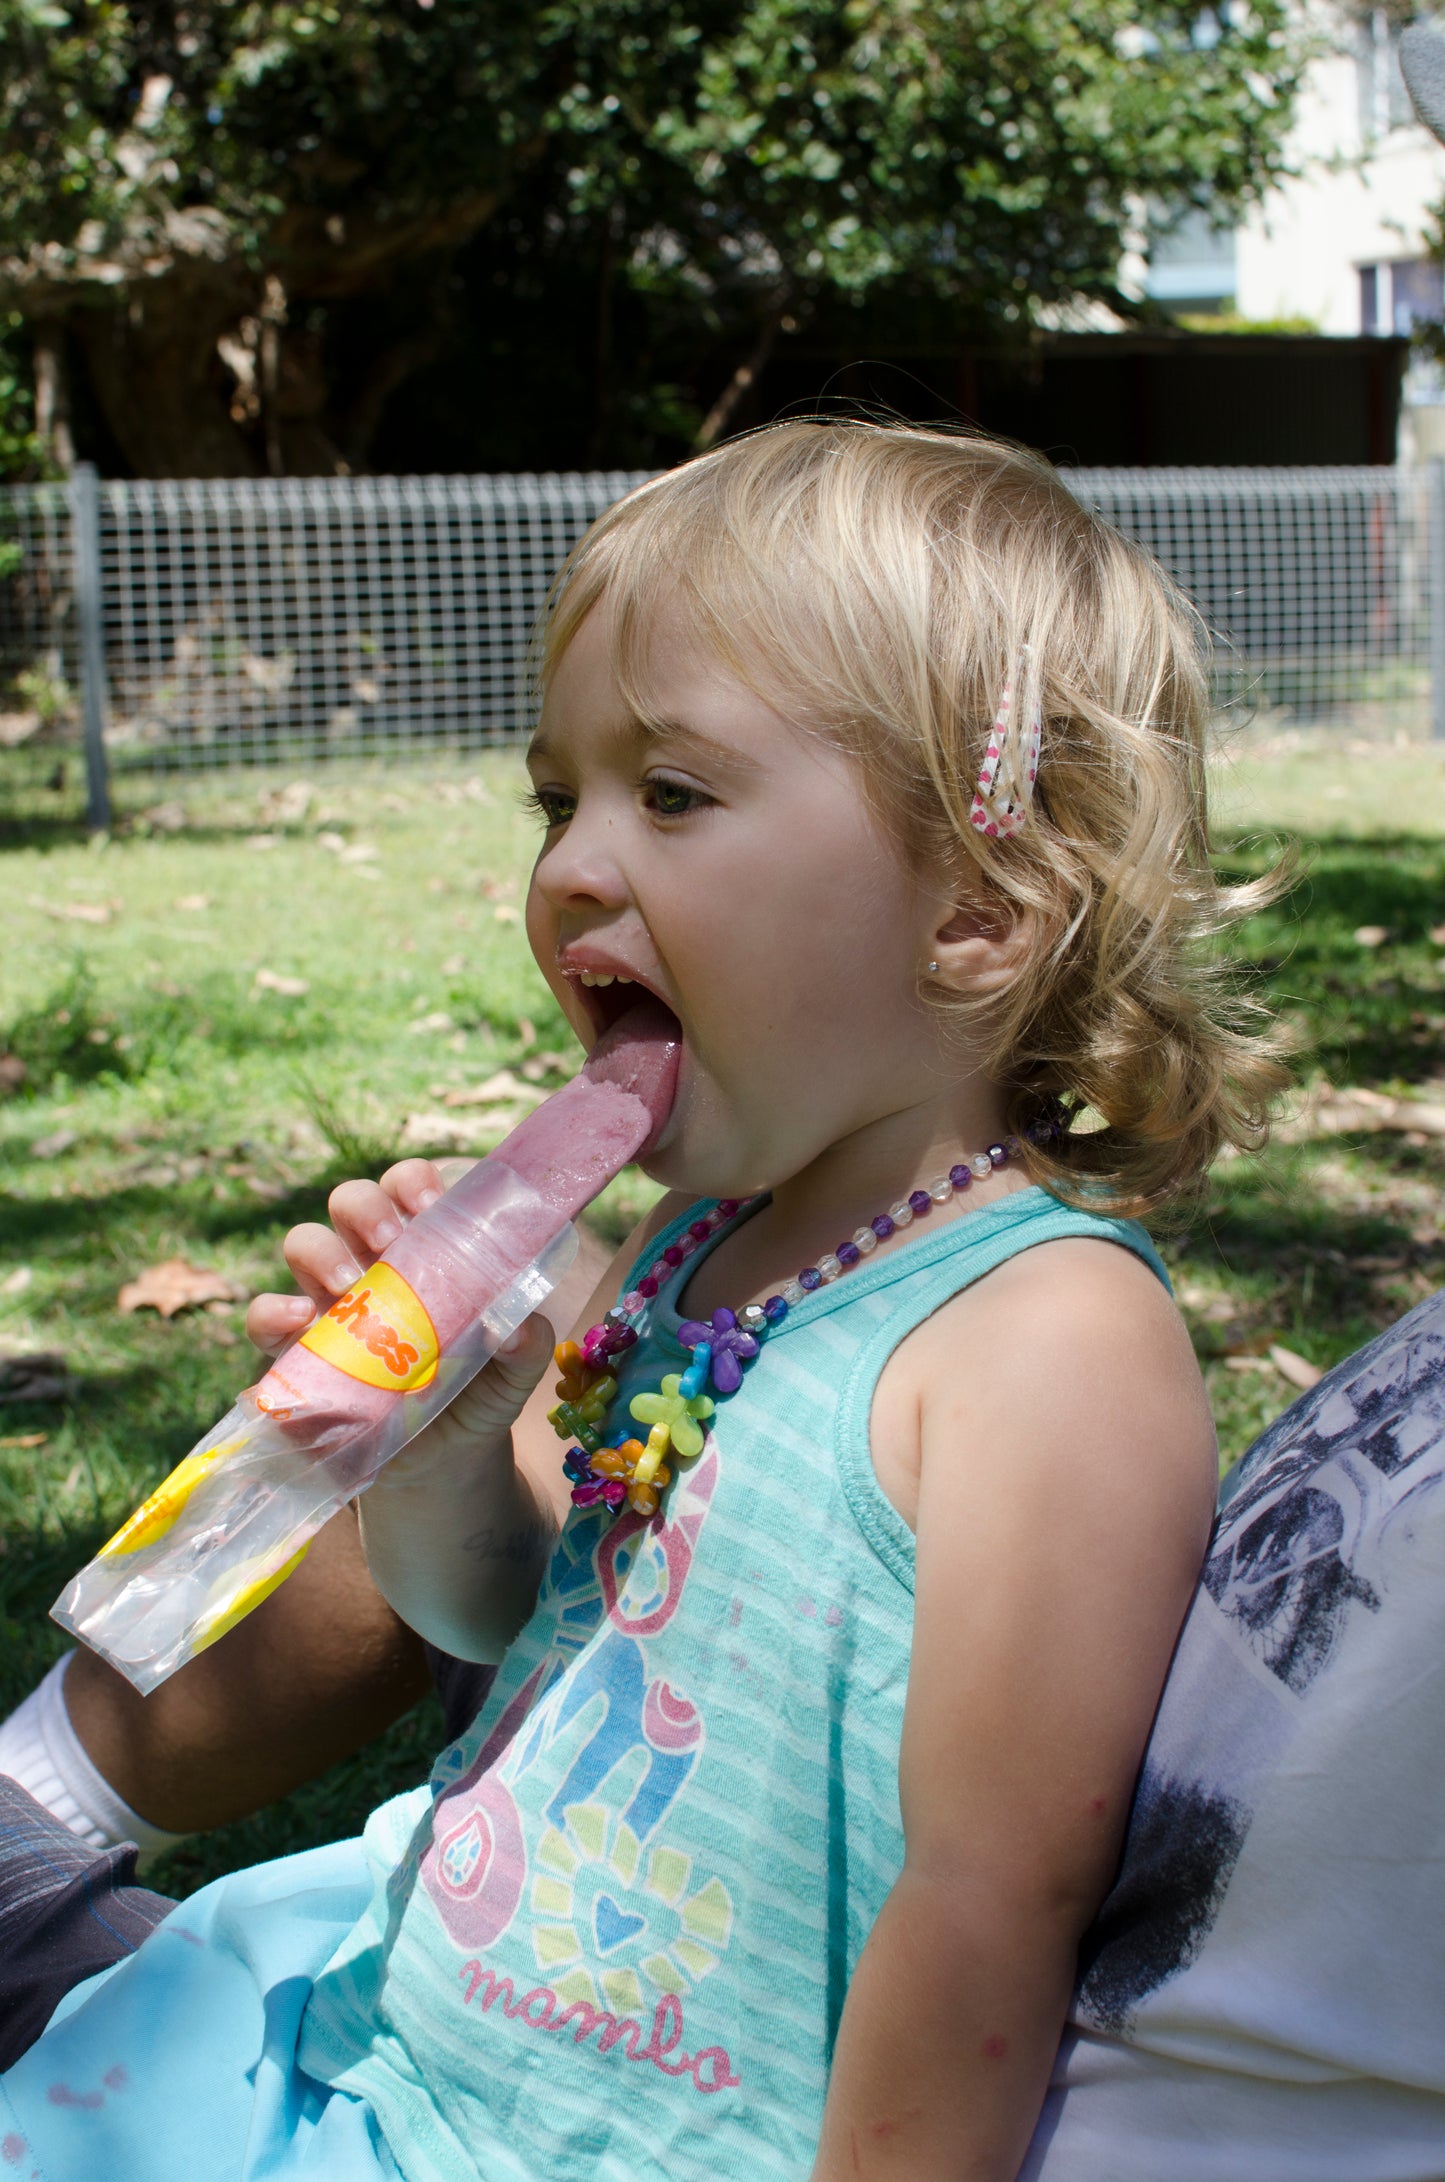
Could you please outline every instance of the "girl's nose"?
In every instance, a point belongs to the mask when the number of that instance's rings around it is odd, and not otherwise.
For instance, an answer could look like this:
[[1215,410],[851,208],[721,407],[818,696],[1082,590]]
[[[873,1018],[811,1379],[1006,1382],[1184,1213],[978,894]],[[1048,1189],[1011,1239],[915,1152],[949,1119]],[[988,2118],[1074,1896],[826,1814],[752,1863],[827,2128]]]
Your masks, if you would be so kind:
[[627,906],[631,893],[612,838],[612,829],[603,821],[584,823],[580,811],[558,838],[543,851],[534,870],[534,884],[545,900],[557,911],[586,905],[617,909]]

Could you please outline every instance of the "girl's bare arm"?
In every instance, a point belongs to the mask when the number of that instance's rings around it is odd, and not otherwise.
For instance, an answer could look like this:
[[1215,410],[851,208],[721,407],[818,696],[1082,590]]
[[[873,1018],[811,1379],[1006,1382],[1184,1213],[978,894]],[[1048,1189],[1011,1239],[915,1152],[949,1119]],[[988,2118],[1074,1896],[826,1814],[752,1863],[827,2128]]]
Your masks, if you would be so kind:
[[915,1633],[900,1771],[906,1862],[862,1954],[844,2009],[813,2182],[1011,2182],[1039,2114],[1072,1989],[1078,1941],[1108,1887],[1117,1861],[1132,1788],[1174,1642],[1197,1578],[1214,1500],[1214,1433],[1185,1330],[1155,1278],[1115,1245],[1069,1240],[1011,1262],[913,1336],[921,1449]]

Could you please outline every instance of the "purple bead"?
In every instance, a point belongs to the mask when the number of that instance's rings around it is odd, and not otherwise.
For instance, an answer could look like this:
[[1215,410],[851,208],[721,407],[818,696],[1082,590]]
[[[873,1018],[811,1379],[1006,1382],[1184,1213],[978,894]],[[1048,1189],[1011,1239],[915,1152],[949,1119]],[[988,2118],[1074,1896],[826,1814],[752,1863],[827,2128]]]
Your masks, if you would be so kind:
[[815,1267],[808,1267],[801,1270],[797,1276],[799,1283],[805,1291],[812,1292],[822,1285],[822,1276]]
[[645,1298],[650,1299],[655,1298],[659,1291],[659,1281],[648,1274],[638,1281],[638,1291]]
[[859,1262],[861,1254],[856,1244],[849,1240],[838,1245],[835,1254],[842,1266],[851,1267]]
[[949,1171],[949,1179],[955,1191],[962,1191],[971,1186],[972,1176],[970,1168],[965,1164],[956,1164]]
[[895,1224],[888,1214],[880,1214],[873,1219],[870,1224],[880,1241],[887,1240],[895,1231]]
[[908,1201],[910,1206],[916,1217],[921,1217],[931,1210],[932,1201],[927,1191],[923,1190],[917,1190],[910,1194]]
[[740,1201],[728,1199],[719,1200],[716,1210],[719,1216],[724,1220],[731,1219],[740,1208]]
[[689,1233],[699,1241],[707,1239],[712,1231],[710,1223],[705,1219],[699,1219],[689,1224]]
[[663,1252],[662,1256],[666,1264],[674,1269],[681,1265],[685,1260],[686,1254],[682,1248],[675,1244],[667,1247]]
[[1008,1151],[1006,1146],[1002,1144],[995,1144],[987,1147],[987,1154],[994,1168],[1000,1167],[1007,1163],[1008,1157]]
[[766,1299],[762,1307],[766,1318],[773,1325],[779,1324],[786,1317],[788,1309],[787,1303],[781,1295],[774,1295]]
[[712,1327],[719,1332],[734,1330],[737,1325],[737,1316],[729,1307],[718,1307],[712,1314]]

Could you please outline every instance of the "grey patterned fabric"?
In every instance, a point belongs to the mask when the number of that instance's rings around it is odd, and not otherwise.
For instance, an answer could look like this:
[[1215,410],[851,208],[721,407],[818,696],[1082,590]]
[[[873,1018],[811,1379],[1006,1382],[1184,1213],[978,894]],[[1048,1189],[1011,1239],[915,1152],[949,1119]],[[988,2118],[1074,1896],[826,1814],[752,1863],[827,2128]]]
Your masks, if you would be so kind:
[[1420,121],[1438,137],[1445,142],[1445,35],[1431,25],[1415,23],[1404,31],[1400,44],[1401,65],[1408,91]]
[[41,2032],[58,2002],[74,1986],[133,1951],[174,1906],[170,1899],[135,1885],[135,1848],[128,1846],[97,1854],[8,1777],[0,1774],[0,2068],[9,2067]]

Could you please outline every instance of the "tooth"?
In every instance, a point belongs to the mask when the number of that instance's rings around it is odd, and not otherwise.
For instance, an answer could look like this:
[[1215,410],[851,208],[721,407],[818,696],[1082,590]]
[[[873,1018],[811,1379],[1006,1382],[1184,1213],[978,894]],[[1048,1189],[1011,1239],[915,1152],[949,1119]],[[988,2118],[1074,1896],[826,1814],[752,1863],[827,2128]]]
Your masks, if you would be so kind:
[[614,973],[595,972],[592,979],[593,984],[599,987],[607,987],[612,985],[615,981]]

